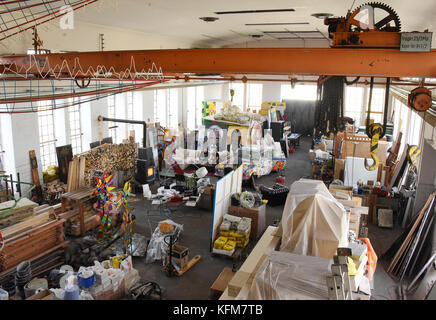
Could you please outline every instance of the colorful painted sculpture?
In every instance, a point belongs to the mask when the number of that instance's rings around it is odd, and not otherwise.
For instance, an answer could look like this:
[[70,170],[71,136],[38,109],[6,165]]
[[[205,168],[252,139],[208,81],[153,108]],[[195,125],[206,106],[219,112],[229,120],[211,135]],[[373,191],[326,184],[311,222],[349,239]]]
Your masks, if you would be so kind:
[[130,182],[126,182],[123,189],[123,192],[119,194],[118,199],[117,198],[119,212],[122,217],[122,222],[121,231],[123,235],[124,243],[124,253],[127,254],[128,248],[131,248],[132,238],[133,217],[131,213],[131,207],[129,203],[129,199],[131,188]]
[[112,219],[112,212],[113,214],[111,199],[113,195],[109,192],[115,188],[115,186],[111,185],[112,181],[113,175],[108,175],[105,171],[100,178],[96,177],[97,185],[96,189],[94,190],[94,194],[97,198],[97,201],[94,205],[98,212],[98,217],[100,221],[100,226],[98,230],[97,239],[102,239],[105,234],[110,230]]

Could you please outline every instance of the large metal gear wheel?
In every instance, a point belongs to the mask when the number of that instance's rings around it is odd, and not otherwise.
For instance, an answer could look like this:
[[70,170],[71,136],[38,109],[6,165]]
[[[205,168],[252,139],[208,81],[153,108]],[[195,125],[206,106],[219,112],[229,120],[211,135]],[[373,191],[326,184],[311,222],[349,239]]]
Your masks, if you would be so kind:
[[[354,10],[350,15],[347,20],[348,25],[350,31],[365,31],[374,30],[392,32],[401,32],[401,23],[398,14],[389,6],[382,3],[375,2],[371,2],[362,5]],[[388,15],[376,22],[375,13],[375,9],[380,9],[388,13]],[[367,11],[369,23],[365,23],[356,18],[362,11]]]

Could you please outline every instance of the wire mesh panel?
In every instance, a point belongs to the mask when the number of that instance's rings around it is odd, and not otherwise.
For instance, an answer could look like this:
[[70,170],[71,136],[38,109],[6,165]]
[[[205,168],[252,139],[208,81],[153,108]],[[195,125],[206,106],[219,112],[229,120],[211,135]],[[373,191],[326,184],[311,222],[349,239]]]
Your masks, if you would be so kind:
[[[80,108],[80,104],[76,104],[68,108],[69,114],[70,134],[70,138],[73,151],[73,154],[78,154],[82,152],[82,136],[81,123]],[[74,99],[70,100],[74,101]]]
[[76,10],[80,9],[97,2],[99,0],[16,0],[14,1],[0,1],[0,41],[11,37],[17,34],[53,20],[67,15]]

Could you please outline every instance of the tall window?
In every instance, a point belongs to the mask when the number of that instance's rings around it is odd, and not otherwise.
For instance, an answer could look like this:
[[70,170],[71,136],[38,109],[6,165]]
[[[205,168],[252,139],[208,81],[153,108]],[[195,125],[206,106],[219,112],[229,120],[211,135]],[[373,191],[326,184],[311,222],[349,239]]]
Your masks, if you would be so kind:
[[197,87],[188,87],[187,90],[187,127],[189,130],[193,130],[202,125],[202,103],[204,99],[204,86],[199,86]]
[[42,167],[43,170],[46,170],[49,165],[57,165],[56,146],[55,134],[54,125],[54,116],[51,101],[38,101],[38,120],[39,128],[40,148]]
[[[108,97],[108,118],[115,118],[115,95],[111,95],[109,96]],[[109,134],[110,137],[112,137],[113,143],[117,143],[117,132],[116,123],[112,122],[108,122]]]
[[399,100],[395,98],[393,101],[394,113],[394,140],[397,136],[400,130],[403,134],[401,144],[404,146],[406,143],[410,145],[419,145],[421,140],[422,128],[423,124],[423,120],[417,113],[413,111],[403,103]]
[[244,106],[244,83],[240,82],[231,82],[229,86],[229,100],[231,99],[230,90],[232,89],[235,91],[232,104],[237,106],[242,110]]
[[155,111],[154,109],[155,122],[159,122],[163,127],[167,127],[168,123],[167,122],[167,107],[166,90],[168,89],[158,89],[160,90],[155,90],[154,95],[154,105]]
[[[383,88],[373,88],[372,98],[371,103],[371,113],[370,118],[374,120],[375,123],[382,123],[383,119],[384,106],[385,96],[385,89]],[[368,90],[368,94],[366,103],[365,108],[365,120],[366,118],[369,100],[369,87]]]
[[[134,119],[133,110],[133,96],[134,92],[133,91],[129,91],[128,93],[127,91],[127,97],[126,112],[126,116],[128,120],[132,120]],[[126,125],[127,135],[125,136],[129,137],[129,132],[135,129],[133,124],[128,124]]]
[[351,118],[355,121],[355,128],[359,127],[361,124],[362,109],[363,107],[362,102],[363,104],[364,89],[363,87],[351,86],[346,86],[345,92],[344,115]]
[[160,89],[154,91],[154,110],[155,122],[159,122],[163,127],[172,128],[178,128],[178,89]]
[[294,88],[289,84],[282,84],[281,87],[281,100],[313,100],[313,101],[317,99],[317,86],[315,85],[300,85],[296,84]]
[[70,138],[72,146],[73,152],[73,154],[78,154],[82,152],[82,132],[80,112],[80,104],[76,104],[68,108],[69,115],[70,131]]
[[167,122],[169,127],[172,128],[177,129],[178,127],[178,89],[174,88],[176,89],[167,89],[167,113],[168,117]]
[[420,143],[421,133],[423,120],[416,112],[412,111],[411,110],[411,115],[410,119],[408,137],[408,144],[411,145],[419,145]]
[[256,110],[257,112],[260,108],[262,103],[262,94],[263,84],[249,83],[247,85],[247,106],[251,111]]

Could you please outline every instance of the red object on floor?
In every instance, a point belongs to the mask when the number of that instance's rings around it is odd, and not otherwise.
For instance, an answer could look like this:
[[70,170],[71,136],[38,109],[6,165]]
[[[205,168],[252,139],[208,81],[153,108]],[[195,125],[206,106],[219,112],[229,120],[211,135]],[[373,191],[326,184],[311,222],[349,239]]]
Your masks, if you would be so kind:
[[279,183],[284,183],[285,181],[285,177],[281,176],[280,176],[276,178],[276,182]]
[[293,148],[289,148],[288,152],[289,150],[289,153],[294,153],[295,151],[295,149]]

